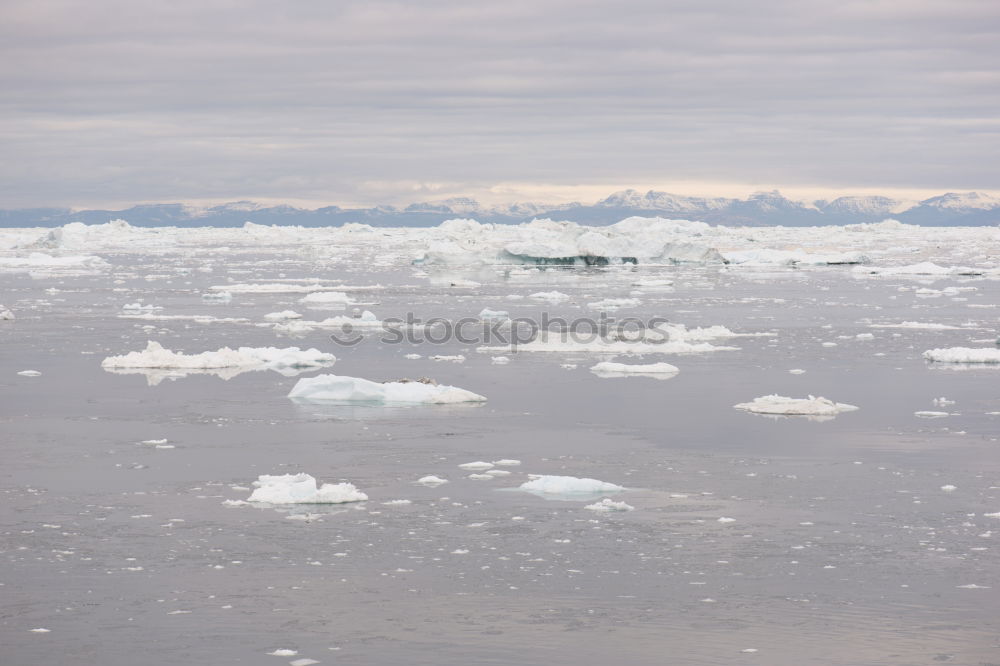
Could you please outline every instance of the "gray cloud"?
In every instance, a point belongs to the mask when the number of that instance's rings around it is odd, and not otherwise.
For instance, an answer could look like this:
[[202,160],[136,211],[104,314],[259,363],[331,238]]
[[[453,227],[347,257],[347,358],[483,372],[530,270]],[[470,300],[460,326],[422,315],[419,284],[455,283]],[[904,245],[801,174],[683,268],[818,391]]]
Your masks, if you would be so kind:
[[89,3],[7,0],[0,9],[0,150],[0,206],[265,197],[327,201],[408,200],[413,192],[393,191],[394,183],[448,183],[451,190],[473,190],[511,181],[559,186],[611,183],[691,181],[890,188],[1000,189],[1000,6],[993,0],[666,2],[507,1],[489,6],[454,2],[134,2],[95,0]]

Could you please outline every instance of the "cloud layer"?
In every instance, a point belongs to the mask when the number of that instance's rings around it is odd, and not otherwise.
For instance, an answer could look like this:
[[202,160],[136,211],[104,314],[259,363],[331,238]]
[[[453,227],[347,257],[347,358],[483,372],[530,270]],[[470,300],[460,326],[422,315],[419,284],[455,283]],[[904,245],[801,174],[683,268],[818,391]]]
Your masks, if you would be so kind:
[[0,206],[252,198],[364,203],[402,201],[523,184],[538,191],[584,185],[602,189],[632,183],[706,182],[847,188],[998,189],[1000,174],[1000,5],[993,0],[790,1],[508,1],[494,4],[446,2],[217,1],[153,3],[7,0],[0,9],[0,115]]

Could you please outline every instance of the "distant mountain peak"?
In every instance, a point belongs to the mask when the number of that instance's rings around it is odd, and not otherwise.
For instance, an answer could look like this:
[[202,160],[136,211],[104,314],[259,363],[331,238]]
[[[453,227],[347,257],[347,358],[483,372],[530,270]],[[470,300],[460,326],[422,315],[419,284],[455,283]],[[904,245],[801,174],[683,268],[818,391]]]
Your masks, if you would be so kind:
[[632,188],[618,191],[592,204],[571,203],[555,204],[524,202],[484,206],[469,196],[414,203],[404,207],[388,206],[348,209],[330,205],[313,210],[284,205],[265,205],[250,201],[236,201],[213,206],[195,206],[175,203],[144,204],[121,210],[74,210],[51,208],[0,211],[0,227],[60,226],[72,222],[95,224],[121,218],[136,226],[240,226],[245,223],[316,226],[335,226],[353,222],[379,226],[431,226],[452,218],[474,218],[482,222],[520,223],[543,217],[594,225],[609,225],[629,216],[660,216],[732,226],[772,226],[840,225],[879,222],[890,217],[909,224],[944,226],[972,225],[977,226],[1000,225],[1000,197],[977,192],[946,193],[917,202],[906,202],[879,195],[843,196],[830,201],[801,202],[787,198],[777,190],[755,192],[744,198],[711,198],[686,196],[653,190],[642,192]]

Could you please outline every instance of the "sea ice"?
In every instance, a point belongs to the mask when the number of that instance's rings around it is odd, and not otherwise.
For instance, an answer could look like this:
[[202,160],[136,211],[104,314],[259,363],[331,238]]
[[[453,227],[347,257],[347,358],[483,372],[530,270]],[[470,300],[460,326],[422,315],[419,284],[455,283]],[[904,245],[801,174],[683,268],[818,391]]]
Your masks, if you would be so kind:
[[518,486],[520,490],[543,496],[546,496],[583,499],[594,495],[623,492],[625,488],[618,485],[589,478],[581,478],[570,476],[546,475],[531,475],[532,479]]
[[264,319],[268,321],[285,321],[295,319],[299,319],[303,316],[301,314],[291,310],[285,310],[283,311],[274,312],[264,315]]
[[429,475],[420,478],[416,482],[422,485],[433,487],[448,483],[448,480],[434,475]]
[[605,376],[612,377],[617,376],[640,375],[670,375],[677,374],[680,370],[675,366],[664,362],[645,364],[627,364],[612,362],[600,362],[590,368],[591,372],[601,376]]
[[300,299],[299,302],[309,306],[345,306],[351,304],[352,300],[345,292],[337,291],[322,291],[310,293]]
[[403,381],[380,383],[361,378],[332,375],[320,375],[315,377],[300,379],[288,394],[290,398],[312,401],[353,402],[393,404],[437,404],[475,402],[482,402],[486,400],[484,396],[453,386],[432,384],[414,381]]
[[624,502],[616,502],[608,498],[605,498],[600,501],[593,504],[587,505],[583,508],[597,512],[621,512],[634,510],[634,507]]
[[465,470],[474,471],[478,471],[492,469],[495,465],[492,463],[481,461],[477,461],[469,463],[459,464],[458,467]]
[[955,347],[951,348],[944,348],[932,349],[924,352],[923,357],[930,361],[945,363],[988,364],[995,364],[1000,363],[1000,348],[976,348]]
[[308,474],[301,473],[297,474],[271,475],[260,475],[253,484],[256,488],[247,501],[252,502],[275,504],[331,504],[355,502],[368,500],[368,496],[358,490],[352,483],[324,484],[318,486],[315,478]]
[[296,347],[283,348],[265,347],[260,348],[242,347],[235,350],[225,347],[218,350],[189,355],[163,348],[158,342],[148,340],[147,347],[143,351],[131,352],[121,356],[112,356],[103,360],[102,367],[109,369],[173,368],[195,370],[225,368],[255,368],[280,370],[290,368],[326,367],[334,363],[337,358],[332,354],[321,352],[314,348],[302,350]]
[[784,415],[832,416],[844,412],[858,410],[857,406],[841,403],[836,403],[823,397],[793,398],[773,394],[756,398],[752,402],[736,404],[734,408],[761,414]]

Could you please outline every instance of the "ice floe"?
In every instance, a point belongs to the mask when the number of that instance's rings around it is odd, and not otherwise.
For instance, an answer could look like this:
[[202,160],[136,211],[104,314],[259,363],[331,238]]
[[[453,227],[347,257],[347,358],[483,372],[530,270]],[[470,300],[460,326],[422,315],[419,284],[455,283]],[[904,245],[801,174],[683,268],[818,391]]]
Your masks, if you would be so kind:
[[645,364],[628,364],[613,362],[599,362],[590,368],[591,372],[599,376],[606,377],[641,376],[673,376],[681,371],[675,366],[664,362]]
[[613,512],[623,512],[635,510],[634,507],[624,502],[616,502],[608,498],[605,498],[600,501],[592,504],[587,505],[583,508],[593,511],[606,513]]
[[299,299],[299,302],[309,307],[343,307],[353,303],[352,299],[345,292],[339,291],[320,291],[311,293]]
[[590,478],[580,478],[572,476],[548,475],[531,475],[530,480],[521,484],[518,489],[526,492],[553,499],[588,499],[596,495],[619,493],[626,489],[622,486]]
[[467,390],[451,386],[419,381],[399,381],[380,383],[361,378],[332,375],[320,375],[315,377],[300,379],[287,396],[291,398],[308,401],[358,403],[403,404],[441,404],[475,402],[485,402],[485,397]]
[[264,319],[268,321],[284,321],[296,319],[300,319],[302,316],[301,314],[291,310],[283,310],[285,311],[272,312],[264,315]]
[[316,478],[308,474],[299,473],[297,474],[271,475],[260,475],[254,483],[255,489],[247,501],[255,503],[279,504],[333,504],[366,501],[369,497],[350,483],[325,483],[318,487]]
[[448,480],[434,475],[427,475],[417,480],[416,483],[430,487],[435,487],[449,482]]
[[336,356],[313,348],[301,351],[298,347],[283,348],[265,347],[260,348],[242,347],[235,349],[224,347],[218,350],[189,355],[163,348],[158,342],[148,341],[145,350],[130,352],[124,355],[106,357],[101,366],[106,369],[158,369],[205,370],[231,368],[268,369],[283,372],[311,368],[327,367],[336,361]]
[[985,270],[968,267],[956,266],[946,267],[930,262],[922,262],[917,264],[898,266],[888,266],[878,267],[874,266],[858,267],[854,269],[854,273],[885,276],[926,276],[935,277],[958,276],[978,276],[984,274]]
[[923,357],[927,360],[942,363],[967,364],[1000,364],[1000,348],[979,348],[953,347],[951,348],[941,348],[928,350],[923,353]]
[[838,403],[823,397],[808,396],[807,398],[793,398],[772,394],[756,398],[750,402],[733,405],[737,409],[760,414],[775,415],[832,416],[845,412],[858,410],[856,406],[843,403]]

